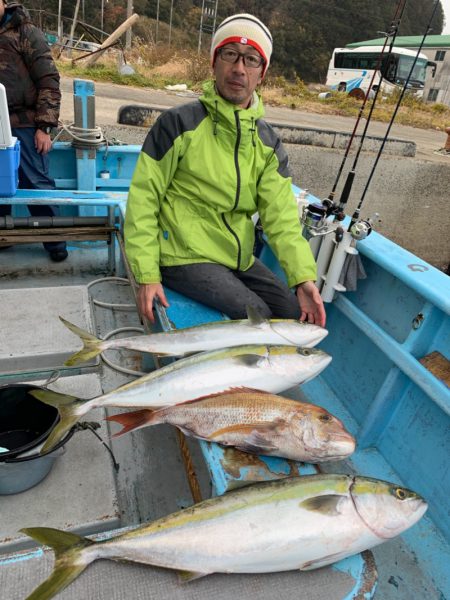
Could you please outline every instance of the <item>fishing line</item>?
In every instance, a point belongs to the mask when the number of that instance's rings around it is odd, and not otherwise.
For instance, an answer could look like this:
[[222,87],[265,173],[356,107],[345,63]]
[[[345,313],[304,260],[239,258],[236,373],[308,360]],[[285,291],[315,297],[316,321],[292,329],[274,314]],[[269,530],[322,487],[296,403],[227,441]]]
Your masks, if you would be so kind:
[[[394,17],[388,30],[385,36],[385,40],[377,61],[371,80],[364,98],[359,110],[357,118],[347,146],[332,189],[327,199],[333,201],[338,183],[340,179],[360,122],[378,71],[380,71],[380,81],[375,93],[373,100],[372,105],[360,143],[360,148],[364,140],[381,84],[382,83],[383,75],[381,70],[383,58],[390,55],[392,51],[394,43],[406,4],[406,0],[399,0],[395,12]],[[347,178],[341,197],[339,208],[341,213],[349,196],[354,177],[350,172]],[[391,39],[389,50],[385,55],[385,50],[389,39]],[[354,164],[352,171],[356,168]]]
[[[356,173],[356,168],[362,148],[373,113],[382,84],[384,78],[382,62],[385,57],[389,57],[392,53],[395,41],[406,4],[405,0],[402,6],[397,8],[400,12],[397,20],[392,22],[390,30],[386,35],[385,44],[381,53],[379,59],[376,69],[380,71],[380,79],[379,84],[375,91],[373,99],[360,140],[354,161],[342,191],[338,209],[339,213],[343,213],[344,208],[348,201]],[[390,42],[389,51],[383,56],[385,47],[389,38]],[[370,86],[367,92],[367,97],[372,87],[373,77]],[[373,72],[375,77],[376,71]],[[386,61],[386,69],[387,67],[387,59]]]
[[359,218],[360,211],[370,184],[387,140],[392,126],[405,93],[426,38],[431,30],[431,24],[436,12],[437,7],[439,4],[439,0],[435,0],[432,10],[430,18],[425,29],[425,31],[407,77],[404,84],[399,98],[396,104],[394,111],[390,120],[375,160],[359,202],[350,223],[348,228],[349,232],[351,228]]

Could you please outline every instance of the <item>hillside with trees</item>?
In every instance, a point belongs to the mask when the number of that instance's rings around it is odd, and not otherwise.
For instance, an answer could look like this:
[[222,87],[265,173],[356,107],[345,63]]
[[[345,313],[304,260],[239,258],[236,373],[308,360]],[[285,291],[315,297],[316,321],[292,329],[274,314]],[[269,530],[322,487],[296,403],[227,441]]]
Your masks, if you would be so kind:
[[[386,30],[392,21],[398,0],[292,0],[218,0],[217,24],[228,15],[238,12],[249,12],[261,18],[271,30],[274,40],[274,49],[271,74],[280,74],[291,80],[297,76],[306,81],[320,82],[324,80],[332,49],[356,41],[379,37],[381,32]],[[167,44],[168,24],[171,18],[171,43],[173,47],[197,49],[203,0],[133,0],[134,11],[142,17],[132,32],[145,44]],[[109,34],[127,18],[127,0],[102,0],[100,10],[98,0],[82,0],[78,17],[81,21]],[[434,0],[407,0],[398,35],[423,35],[432,11]],[[32,11],[33,19],[44,28],[56,31],[59,0],[29,0],[23,4]],[[65,32],[69,31],[75,3],[71,0],[62,0],[61,7]],[[432,34],[442,33],[444,21],[443,7],[439,4],[432,26]],[[100,33],[79,25],[76,32],[88,40],[102,39]],[[203,34],[202,50],[206,52],[209,46],[209,35]],[[216,4],[210,0],[209,6]]]

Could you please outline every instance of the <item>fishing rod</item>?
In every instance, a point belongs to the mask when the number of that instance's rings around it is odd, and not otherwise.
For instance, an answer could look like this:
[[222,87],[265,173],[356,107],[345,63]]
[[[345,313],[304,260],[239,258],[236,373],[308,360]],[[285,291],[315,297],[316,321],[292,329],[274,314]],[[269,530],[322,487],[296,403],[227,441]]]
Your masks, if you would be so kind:
[[[379,85],[376,89],[374,100],[367,121],[354,164],[344,187],[339,207],[336,206],[333,200],[325,200],[320,208],[322,212],[322,216],[314,215],[319,225],[312,228],[308,226],[308,217],[315,205],[309,205],[308,209],[304,211],[305,219],[304,223],[310,237],[310,244],[316,259],[317,269],[318,274],[316,284],[324,302],[332,302],[336,292],[344,292],[347,288],[346,273],[350,271],[354,272],[356,268],[349,265],[357,258],[358,252],[355,246],[355,241],[364,239],[371,233],[373,219],[359,220],[360,205],[352,217],[350,226],[346,230],[336,222],[332,224],[327,224],[326,217],[333,215],[338,222],[344,218],[344,206],[348,199],[355,174],[355,170],[362,146],[383,79],[383,71],[381,71]],[[406,3],[402,1],[397,7],[395,16],[398,20],[390,37],[388,32],[379,62],[383,61],[383,56],[389,37],[391,38],[389,55],[392,51],[400,20]],[[423,39],[397,105],[397,110],[409,82],[412,73],[423,45]],[[385,139],[380,148],[379,156],[384,149]],[[347,150],[343,163],[349,154]],[[385,140],[389,133],[390,127],[386,133]],[[434,10],[430,22],[434,15]]]
[[[328,197],[324,202],[329,211],[335,212],[337,219],[341,221],[344,217],[344,209],[349,197],[355,175],[356,166],[372,115],[383,79],[383,72],[382,68],[383,60],[391,55],[406,4],[406,0],[399,0],[390,26],[385,34],[385,40],[381,51],[379,55],[368,87],[362,103],[360,107],[356,121],[340,166],[332,189]],[[352,145],[355,138],[358,127],[371,92],[378,72],[380,72],[380,79],[379,84],[376,88],[369,114],[366,120],[366,124],[360,140],[359,146],[355,161],[350,172],[348,173],[346,182],[343,189],[338,207],[336,208],[334,201],[335,193]],[[385,51],[390,39],[389,49],[386,54]]]
[[360,211],[377,166],[387,140],[394,121],[403,98],[406,91],[413,72],[427,36],[432,29],[431,25],[436,12],[437,7],[439,4],[439,0],[435,0],[432,10],[430,18],[425,29],[425,31],[409,72],[402,89],[401,93],[397,102],[381,144],[370,173],[359,202],[352,216],[348,229],[349,232],[359,219]]
[[[383,78],[382,65],[384,60],[391,55],[394,44],[406,4],[406,0],[399,0],[391,23],[385,35],[385,40],[381,51],[379,55],[366,93],[359,109],[358,115],[341,163],[332,189],[327,198],[323,200],[321,204],[311,204],[304,206],[302,220],[304,224],[304,233],[308,239],[314,230],[315,233],[329,233],[326,223],[326,218],[333,214],[337,222],[345,218],[344,208],[349,196],[355,175],[356,164],[363,144],[382,82]],[[363,113],[374,86],[375,79],[379,71],[380,75],[379,84],[376,88],[371,107],[360,142],[356,161],[348,175],[338,207],[334,200],[335,193],[352,146]],[[385,53],[389,39],[390,40],[389,51]]]
[[[373,99],[359,143],[353,164],[347,176],[347,179],[341,194],[339,205],[337,210],[339,214],[344,214],[344,210],[350,195],[356,173],[356,169],[369,126],[382,84],[383,78],[383,71],[380,69],[380,79],[379,84],[376,88]],[[385,57],[389,57],[392,53],[401,20],[406,4],[406,0],[403,4],[396,28],[391,37],[389,50]],[[379,58],[383,60],[383,51]],[[385,45],[387,43],[388,37],[386,37]],[[387,68],[387,60],[384,67]],[[385,35],[389,36],[389,32]]]

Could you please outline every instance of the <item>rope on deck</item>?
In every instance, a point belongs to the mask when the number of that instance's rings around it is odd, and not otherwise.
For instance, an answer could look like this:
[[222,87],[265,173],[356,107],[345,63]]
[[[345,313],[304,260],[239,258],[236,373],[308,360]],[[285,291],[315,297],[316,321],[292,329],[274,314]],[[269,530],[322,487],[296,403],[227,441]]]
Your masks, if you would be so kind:
[[185,436],[182,432],[177,429],[177,437],[188,481],[192,497],[195,503],[201,502],[202,497],[198,480],[193,463],[191,454],[187,445]]

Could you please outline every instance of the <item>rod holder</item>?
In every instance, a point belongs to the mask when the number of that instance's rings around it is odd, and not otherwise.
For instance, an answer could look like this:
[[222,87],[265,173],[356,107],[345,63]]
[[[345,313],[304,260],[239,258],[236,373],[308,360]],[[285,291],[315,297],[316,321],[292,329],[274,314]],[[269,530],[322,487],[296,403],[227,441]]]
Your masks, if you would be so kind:
[[359,252],[351,245],[353,240],[351,235],[348,231],[344,231],[343,236],[341,241],[333,240],[335,247],[327,273],[322,278],[324,282],[321,295],[324,302],[332,302],[335,292],[346,292],[346,287],[339,283],[339,280],[347,255],[351,254],[355,255]]

